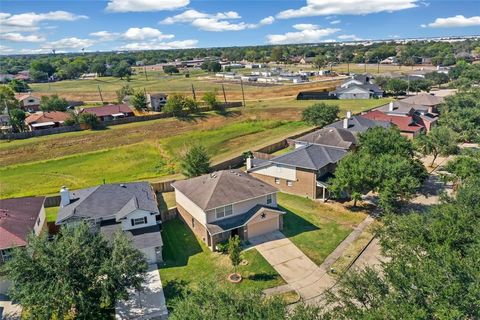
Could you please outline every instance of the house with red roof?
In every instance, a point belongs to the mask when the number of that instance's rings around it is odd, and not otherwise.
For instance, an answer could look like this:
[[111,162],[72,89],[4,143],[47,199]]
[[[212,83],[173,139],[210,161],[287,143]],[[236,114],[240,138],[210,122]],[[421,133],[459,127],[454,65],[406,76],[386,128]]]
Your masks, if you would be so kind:
[[101,121],[107,121],[114,120],[120,118],[136,116],[133,111],[127,104],[116,104],[114,105],[108,105],[96,107],[89,108],[85,108],[80,111],[80,113],[88,113],[96,115]]
[[0,265],[10,258],[12,248],[22,247],[26,246],[28,237],[32,232],[38,236],[46,226],[46,218],[44,205],[45,197],[24,197],[22,198],[13,198],[0,200]]
[[66,120],[71,118],[70,114],[65,112],[55,111],[49,112],[39,112],[32,114],[25,119],[25,123],[26,123],[30,131],[34,131],[38,130],[58,127],[62,125]]
[[425,131],[425,126],[415,121],[414,117],[410,115],[403,115],[399,116],[391,115],[384,113],[378,110],[374,110],[361,115],[363,117],[371,120],[380,121],[387,121],[391,123],[397,127],[400,131],[402,135],[407,137],[412,138],[416,136]]

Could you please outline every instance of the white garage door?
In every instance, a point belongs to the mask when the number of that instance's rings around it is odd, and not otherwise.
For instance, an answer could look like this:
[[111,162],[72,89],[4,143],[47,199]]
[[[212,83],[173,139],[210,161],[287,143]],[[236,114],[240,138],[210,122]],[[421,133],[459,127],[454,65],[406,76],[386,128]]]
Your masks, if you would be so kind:
[[262,221],[248,225],[248,237],[251,238],[265,234],[279,229],[279,217],[277,216],[273,218],[268,220]]

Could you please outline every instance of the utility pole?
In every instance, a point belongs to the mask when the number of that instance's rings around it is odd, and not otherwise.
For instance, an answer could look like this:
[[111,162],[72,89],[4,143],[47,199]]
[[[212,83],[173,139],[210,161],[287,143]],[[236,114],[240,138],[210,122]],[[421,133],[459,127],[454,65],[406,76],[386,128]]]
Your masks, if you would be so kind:
[[240,78],[241,82],[241,86],[242,96],[243,102],[243,106],[246,107],[244,92],[243,84],[243,80],[241,79]]
[[350,73],[349,70],[349,61],[347,61],[347,73],[349,74]]
[[225,108],[227,105],[227,101],[226,94],[223,82],[222,84],[222,88],[225,104]]
[[144,72],[146,81],[148,81],[147,71],[146,70],[146,66],[144,66]]
[[379,73],[380,63],[378,55],[377,58],[377,74],[381,73],[380,72]]
[[102,93],[99,85],[97,86],[101,101],[102,101],[102,104],[104,104]]
[[196,95],[195,90],[193,84],[191,84],[192,92],[194,101],[196,101]]

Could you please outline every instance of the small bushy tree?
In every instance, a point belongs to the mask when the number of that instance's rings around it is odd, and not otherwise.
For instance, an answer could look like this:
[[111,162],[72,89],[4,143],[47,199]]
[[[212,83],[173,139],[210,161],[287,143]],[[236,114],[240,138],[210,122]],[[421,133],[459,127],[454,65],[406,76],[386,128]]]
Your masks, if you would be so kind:
[[169,74],[174,74],[172,73],[178,74],[179,72],[178,68],[174,66],[170,65],[166,65],[168,66],[164,66],[163,69],[164,73]]
[[26,113],[22,110],[18,108],[13,108],[15,109],[11,109],[9,113],[10,117],[10,122],[12,126],[13,131],[16,132],[20,132],[24,131],[25,127],[25,125]]
[[171,114],[177,117],[180,117],[184,115],[184,106],[185,98],[183,95],[179,94],[173,94],[169,96],[167,101],[165,105],[162,110],[164,113]]
[[339,111],[339,107],[336,105],[330,105],[323,103],[317,103],[305,109],[302,113],[302,118],[304,122],[310,125],[315,126],[322,127],[335,121],[338,117]]
[[69,104],[67,100],[55,94],[56,95],[48,96],[43,96],[41,97],[40,106],[41,110],[45,112],[54,111],[58,111],[62,112],[66,111]]
[[117,101],[118,103],[122,103],[123,99],[127,96],[133,95],[134,93],[134,89],[127,84],[127,85],[122,86],[119,90],[116,90]]
[[210,158],[205,148],[201,145],[194,145],[187,150],[185,154],[182,158],[180,162],[181,170],[184,175],[190,178],[204,174],[209,172],[210,164]]
[[457,141],[458,143],[458,135],[452,130],[447,127],[443,127],[434,127],[429,133],[418,136],[414,141],[416,147],[418,151],[424,155],[432,155],[432,161],[430,165],[433,168],[435,161],[439,155],[444,156],[455,154],[458,150]]
[[234,268],[234,273],[236,273],[236,269],[240,263],[241,262],[240,251],[241,253],[240,239],[238,235],[233,236],[235,237],[230,237],[228,243],[228,252],[230,260]]
[[89,113],[82,113],[78,118],[78,123],[83,124],[85,124],[88,128],[92,129],[96,129],[100,127],[100,123],[98,118],[96,115]]
[[134,94],[130,101],[131,105],[137,110],[143,110],[147,109],[148,101],[147,103],[147,98],[145,92],[142,90],[137,90]]
[[24,81],[22,80],[12,79],[8,84],[9,87],[15,92],[28,92],[30,89],[29,85]]
[[215,91],[209,91],[205,92],[202,98],[202,99],[208,107],[214,110],[216,110],[219,108],[219,104],[217,98],[217,92]]

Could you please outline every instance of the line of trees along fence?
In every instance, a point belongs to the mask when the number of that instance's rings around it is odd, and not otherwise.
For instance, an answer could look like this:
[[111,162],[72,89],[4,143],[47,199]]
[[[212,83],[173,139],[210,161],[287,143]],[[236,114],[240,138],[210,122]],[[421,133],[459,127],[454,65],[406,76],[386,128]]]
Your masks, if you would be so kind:
[[[27,132],[13,133],[8,133],[0,134],[0,140],[11,140],[24,139],[41,136],[62,133],[78,131],[84,130],[78,125],[74,125],[72,126],[68,126],[46,129],[39,130]],[[135,122],[147,121],[168,118],[175,117],[171,114],[165,113],[159,113],[159,114],[136,116],[121,118],[114,120],[100,122],[105,126],[109,127],[107,126],[117,125]],[[226,109],[238,107],[242,107],[242,102],[228,102],[226,103],[222,103],[219,105]],[[212,110],[208,107],[199,107],[197,112],[206,112]],[[187,114],[193,113],[187,110],[184,112]]]

